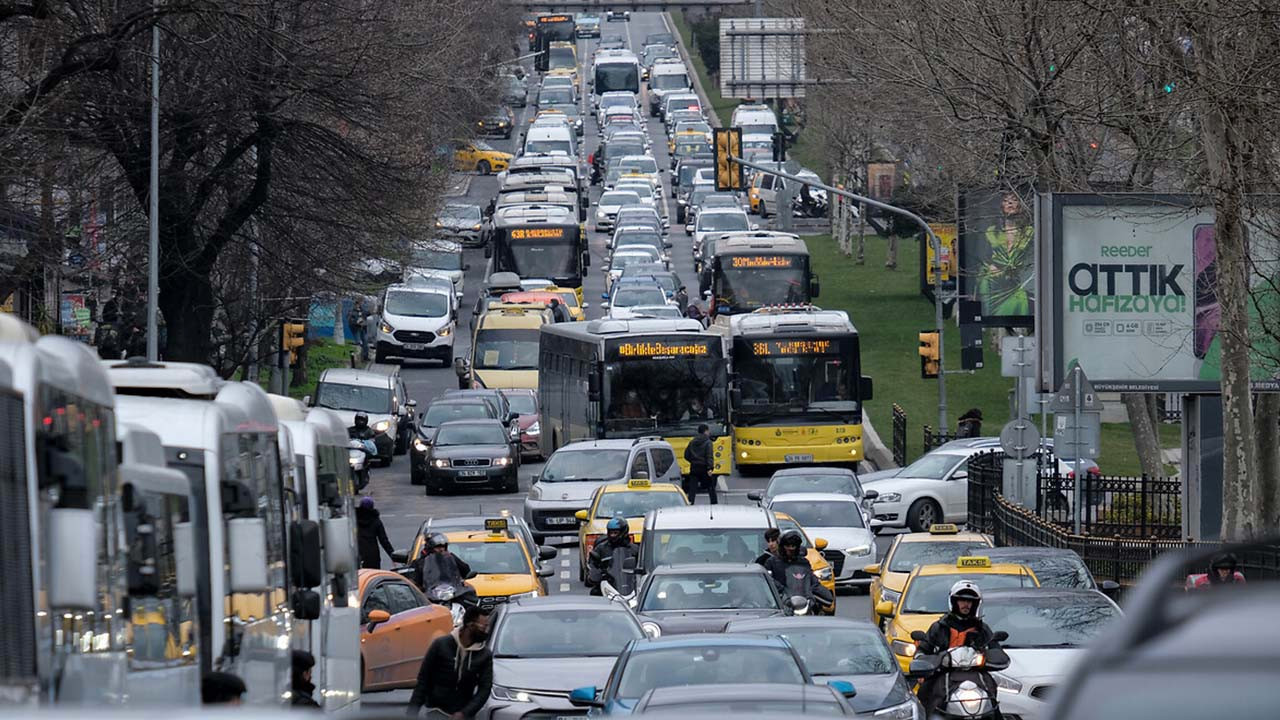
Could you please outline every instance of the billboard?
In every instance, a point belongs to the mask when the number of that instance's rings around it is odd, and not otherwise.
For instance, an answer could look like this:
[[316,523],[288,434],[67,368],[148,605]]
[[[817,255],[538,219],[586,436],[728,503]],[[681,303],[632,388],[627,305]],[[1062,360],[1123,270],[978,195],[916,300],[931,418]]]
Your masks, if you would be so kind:
[[[1040,314],[1042,332],[1053,340],[1043,344],[1042,388],[1051,389],[1059,386],[1068,368],[1078,362],[1099,391],[1214,393],[1219,391],[1222,328],[1217,297],[1213,209],[1195,197],[1162,195],[1052,194],[1042,200],[1039,265],[1042,291],[1051,295]],[[1250,225],[1251,291],[1251,378],[1257,391],[1280,391],[1280,351],[1277,347],[1275,318],[1280,317],[1280,250],[1275,233],[1257,222]]]
[[721,96],[727,98],[759,99],[768,98],[804,98],[807,81],[806,75],[805,18],[721,18],[719,22],[720,76]]
[[[957,233],[955,223],[929,223],[930,227],[938,238],[942,253],[942,268],[943,296],[948,304],[953,303],[958,271]],[[936,278],[935,255],[933,244],[925,234],[921,233],[921,241],[925,249],[920,255],[919,270],[921,295],[934,302],[934,287]]]
[[1033,327],[1036,301],[1035,264],[1035,231],[1031,210],[1020,193],[1012,190],[979,190],[960,193],[957,199],[961,295],[976,300],[981,308],[978,324],[999,327]]

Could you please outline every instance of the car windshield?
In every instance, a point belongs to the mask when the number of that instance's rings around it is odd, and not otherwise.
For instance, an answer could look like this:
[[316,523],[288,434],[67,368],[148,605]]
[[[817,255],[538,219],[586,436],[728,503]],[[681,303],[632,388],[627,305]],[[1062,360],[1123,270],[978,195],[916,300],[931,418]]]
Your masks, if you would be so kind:
[[746,124],[741,126],[743,135],[761,134],[766,135],[771,135],[777,131],[776,125],[769,123],[757,123],[753,124]]
[[513,393],[507,395],[507,400],[512,411],[520,415],[534,414],[538,413],[537,399],[534,395],[523,393]]
[[897,664],[891,656],[883,635],[873,629],[811,627],[787,629],[779,634],[788,640],[801,657],[812,676],[867,674],[888,674],[897,672]]
[[669,491],[654,490],[650,491],[620,492],[603,493],[597,505],[595,518],[606,519],[618,516],[627,518],[642,517],[651,510],[667,507],[682,506],[687,504],[681,493],[673,490]]
[[644,254],[640,254],[630,250],[626,253],[615,254],[611,259],[610,264],[611,269],[620,269],[631,265],[652,263],[658,260],[656,251],[653,255]]
[[720,685],[730,683],[770,683],[803,684],[807,681],[794,656],[786,649],[776,647],[687,645],[632,653],[622,671],[616,695],[622,698],[638,698],[648,691],[656,688],[681,686]]
[[565,140],[530,140],[525,143],[524,150],[526,154],[549,153],[557,153],[568,155],[572,153],[572,145],[571,141]]
[[666,295],[661,289],[654,287],[624,287],[615,292],[611,302],[612,307],[628,307],[640,305],[661,305],[666,303]]
[[779,609],[777,597],[771,590],[768,577],[762,573],[741,573],[729,575],[721,574],[656,576],[648,587],[640,605],[640,611],[740,609]]
[[619,210],[617,221],[621,225],[629,225],[656,229],[660,222],[655,213],[653,207],[625,207]]
[[610,191],[601,195],[597,203],[600,207],[615,207],[619,208],[628,204],[637,204],[641,201],[639,197],[635,192]]
[[635,108],[636,104],[634,96],[627,94],[619,94],[615,95],[607,95],[602,97],[599,102],[600,108],[605,109],[621,107],[626,108]]
[[644,638],[644,633],[629,612],[621,609],[595,610],[573,610],[508,613],[502,622],[492,643],[494,658],[616,657],[630,640]]
[[646,174],[653,174],[657,172],[657,165],[655,160],[650,157],[637,158],[633,157],[628,157],[621,160],[619,167],[625,170],[630,170]]
[[513,541],[506,542],[475,542],[453,543],[449,544],[449,551],[468,564],[476,574],[502,574],[531,575],[532,570],[520,543]]
[[476,369],[527,370],[537,370],[539,343],[539,331],[535,329],[483,329],[477,330],[474,357],[474,361]]
[[803,526],[809,528],[827,527],[846,528],[864,528],[865,526],[862,513],[856,501],[787,501],[773,502],[770,507],[774,511],[788,514]]
[[449,313],[449,298],[444,294],[432,292],[388,291],[383,309],[387,314],[414,317],[442,317]]
[[707,192],[702,195],[701,205],[703,208],[722,207],[739,207],[740,205],[738,198],[732,194],[711,192]]
[[651,89],[660,90],[667,90],[686,89],[690,87],[690,82],[688,76],[684,73],[671,73],[652,76],[650,80],[650,85]]
[[985,573],[983,574],[958,574],[924,575],[917,576],[909,585],[902,603],[902,612],[913,614],[917,613],[940,614],[949,612],[949,590],[955,583],[964,580],[974,583],[983,591],[1005,588],[1033,587],[1035,584],[1031,577],[1023,573]]
[[453,271],[462,271],[463,260],[462,253],[457,250],[428,247],[416,246],[411,250],[411,262],[414,267]]
[[743,563],[754,562],[764,551],[763,527],[746,529],[695,529],[665,530],[646,535],[644,544],[647,554],[651,555],[652,562],[646,562],[646,566],[651,567],[666,564],[673,565],[710,562]]
[[1083,598],[1076,596],[1065,598],[1047,592],[1042,596],[1031,597],[1021,596],[1012,601],[995,600],[982,603],[983,621],[994,629],[1007,632],[1010,637],[1002,645],[1005,649],[1076,647],[1087,646],[1107,629],[1110,623],[1120,617],[1120,611],[1104,597],[1098,596]]
[[472,424],[442,425],[434,437],[433,444],[439,447],[477,445],[503,445],[508,442],[507,435],[502,426],[496,423]]
[[387,388],[320,382],[317,387],[315,401],[317,406],[333,409],[378,414],[386,414],[391,412],[391,390]]
[[583,450],[562,450],[554,453],[544,466],[539,482],[603,481],[621,479],[626,475],[627,463],[631,452],[627,449],[610,449],[599,448]]
[[941,479],[965,457],[947,453],[933,452],[925,455],[898,473],[900,477],[916,479]]
[[444,207],[441,211],[440,215],[441,219],[457,220],[464,222],[473,220],[479,222],[482,216],[481,209],[475,205],[459,205],[451,204]]
[[610,142],[609,148],[607,154],[610,157],[623,157],[627,155],[639,154],[644,152],[644,146],[642,142],[626,140],[621,141],[615,140]]
[[1002,562],[1026,565],[1036,576],[1042,587],[1085,589],[1095,589],[1096,585],[1088,568],[1078,556],[1066,555],[1050,555],[1039,553],[1028,555],[1021,555],[1015,552],[1009,552],[1002,549],[998,555],[992,554],[992,562]]
[[645,705],[645,714],[655,713],[668,717],[705,717],[713,714],[730,717],[764,715],[783,717],[798,717],[798,711],[803,708],[803,717],[842,717],[848,714],[844,707],[831,696],[815,696],[811,694],[800,700],[763,700],[755,697],[736,699],[708,698],[703,699],[683,698],[673,702],[666,702],[667,698],[663,697],[649,700]]
[[972,554],[971,551],[980,552],[987,547],[979,541],[922,541],[920,542],[899,542],[893,553],[888,570],[889,572],[904,573],[911,572],[917,565],[942,564],[954,564],[960,556]]
[[573,92],[571,89],[562,87],[545,87],[539,92],[538,99],[538,105],[557,104],[574,104]]
[[696,231],[728,231],[749,230],[749,225],[746,214],[741,212],[721,213],[702,212],[698,215]]
[[424,414],[421,424],[426,427],[437,427],[447,422],[458,420],[489,419],[493,416],[488,407],[482,403],[437,403],[431,405]]
[[862,495],[861,489],[854,478],[841,474],[823,474],[819,473],[814,474],[780,475],[771,481],[767,494],[772,497],[788,493],[804,492],[837,493],[858,497]]

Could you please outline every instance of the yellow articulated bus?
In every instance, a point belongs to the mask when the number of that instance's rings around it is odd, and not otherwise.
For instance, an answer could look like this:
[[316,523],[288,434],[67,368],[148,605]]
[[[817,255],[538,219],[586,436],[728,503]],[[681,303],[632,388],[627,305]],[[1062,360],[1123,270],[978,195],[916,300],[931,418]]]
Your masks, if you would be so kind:
[[856,463],[863,460],[862,403],[872,398],[872,380],[861,375],[858,332],[845,313],[806,306],[759,309],[755,312],[732,316],[730,324],[732,376],[730,398],[736,462],[740,465],[771,465],[825,463]]
[[714,475],[727,474],[732,470],[731,443],[727,421],[727,371],[721,335],[706,331],[698,321],[687,319],[606,320],[546,325],[542,326],[538,378],[542,436],[551,451],[576,440],[660,436],[674,447],[682,472],[689,472],[682,454],[701,424],[707,424],[714,439]]

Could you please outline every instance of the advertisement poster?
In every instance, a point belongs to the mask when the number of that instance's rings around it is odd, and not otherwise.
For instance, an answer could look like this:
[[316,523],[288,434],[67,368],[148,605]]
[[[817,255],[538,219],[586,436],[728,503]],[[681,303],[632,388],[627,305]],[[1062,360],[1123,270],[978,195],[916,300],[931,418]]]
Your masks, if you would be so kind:
[[61,296],[60,321],[61,327],[61,334],[86,341],[93,336],[92,313],[88,305],[88,296],[82,293],[63,292]]
[[982,325],[1002,327],[1033,327],[1035,306],[1035,233],[1031,208],[1018,192],[1010,190],[984,190],[962,193],[957,200],[960,241],[961,294],[980,302]]
[[[1214,392],[1220,380],[1221,341],[1226,330],[1222,327],[1217,295],[1214,218],[1211,209],[1165,204],[1069,204],[1056,208],[1053,275],[1056,299],[1057,366],[1054,373],[1059,380],[1071,365],[1078,362],[1099,390],[1124,391]],[[1250,335],[1252,346],[1251,378],[1257,390],[1280,390],[1276,318],[1280,316],[1280,256],[1275,235],[1252,225],[1250,239],[1253,267]]]

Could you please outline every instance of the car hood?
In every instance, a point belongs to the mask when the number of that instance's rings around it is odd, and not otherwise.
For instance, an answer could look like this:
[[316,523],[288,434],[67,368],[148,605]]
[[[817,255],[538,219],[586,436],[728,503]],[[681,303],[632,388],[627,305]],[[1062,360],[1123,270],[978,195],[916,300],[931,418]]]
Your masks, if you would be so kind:
[[[468,229],[475,227],[482,224],[482,220],[469,221],[458,219],[446,219],[438,221],[439,226],[445,228]],[[441,271],[445,273],[450,271]]]
[[703,633],[722,633],[729,622],[740,620],[754,619],[783,616],[783,611],[774,609],[720,609],[715,610],[693,610],[647,611],[639,617],[643,620],[647,619],[659,624],[664,635]]
[[493,662],[494,683],[505,687],[529,690],[567,692],[575,688],[590,685],[603,686],[612,668],[614,658],[589,657],[527,659],[515,658],[495,658]]
[[509,454],[509,445],[473,445],[434,447],[432,455],[437,458],[486,458],[502,457]]
[[596,489],[605,483],[605,481],[572,481],[568,482],[538,483],[541,490],[541,499],[547,501],[580,501],[586,504]]
[[1031,648],[1023,649],[1013,648],[1006,650],[1011,662],[1009,668],[1002,673],[1021,681],[1026,686],[1054,683],[1061,680],[1083,656],[1086,651],[1081,648]]
[[903,468],[893,468],[867,473],[859,473],[858,477],[861,483],[863,484],[896,476],[902,472]]
[[409,271],[411,275],[423,277],[433,277],[446,278],[456,282],[464,276],[462,270],[446,270],[431,268],[410,267]]
[[[325,408],[339,417],[344,425],[349,428],[354,425],[354,418],[357,411]],[[396,416],[389,414],[384,414],[366,413],[371,427],[383,420],[397,420]]]
[[[827,541],[829,549],[843,550],[860,545],[874,544],[874,536],[870,530],[857,528],[835,527],[809,527],[804,528],[811,538],[820,537]],[[873,561],[868,557],[867,564]]]
[[869,712],[902,704],[908,700],[912,695],[905,679],[899,672],[884,674],[814,675],[815,683],[827,684],[833,681],[845,681],[851,683],[856,691],[856,695],[848,700],[857,713]]
[[534,413],[530,414],[519,415],[517,420],[519,429],[522,431],[526,430],[535,423],[539,421],[541,415]]
[[882,496],[888,492],[912,492],[927,487],[940,488],[944,481],[933,479],[898,476],[894,476],[872,481],[863,481],[864,490],[874,489]]

